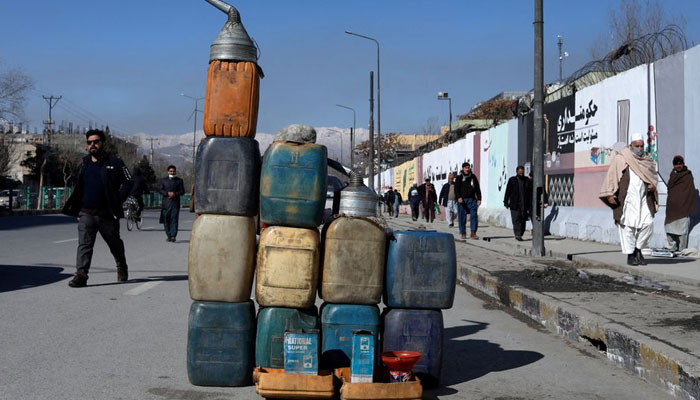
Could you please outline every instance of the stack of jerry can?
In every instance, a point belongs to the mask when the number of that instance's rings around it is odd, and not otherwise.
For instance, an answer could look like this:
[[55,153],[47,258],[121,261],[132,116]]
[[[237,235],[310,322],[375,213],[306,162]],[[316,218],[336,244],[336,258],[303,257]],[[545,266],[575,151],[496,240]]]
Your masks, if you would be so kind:
[[430,231],[396,231],[389,245],[387,261],[385,303],[389,307],[383,311],[383,329],[382,333],[383,351],[411,350],[420,352],[423,356],[413,370],[426,386],[435,386],[440,383],[441,373],[444,323],[441,309],[451,309],[454,300],[456,277],[456,257],[454,241],[452,234]]
[[[371,363],[378,364],[380,313],[377,305],[381,300],[383,287],[386,246],[386,231],[376,221],[376,214],[377,196],[363,184],[360,176],[353,171],[349,186],[340,192],[339,216],[324,226],[323,233],[323,253],[320,284],[320,296],[324,301],[321,310],[322,340],[322,364],[324,368],[333,369],[351,366],[352,361],[358,361],[355,365],[366,364],[367,360],[353,360],[353,335],[361,331],[372,336],[374,354]],[[371,368],[369,374],[371,383]]]
[[[258,315],[255,362],[260,368],[284,369],[284,342],[285,332],[295,331],[300,332],[319,331],[318,311],[315,306],[320,256],[320,239],[317,227],[321,224],[326,195],[327,157],[327,147],[308,142],[274,141],[264,153],[260,183],[260,218],[264,228],[261,232],[259,242],[255,296],[260,308]],[[298,127],[313,132],[313,127],[294,126],[286,128],[283,133],[293,127]],[[316,336],[316,344],[321,340]],[[318,370],[318,359],[315,365]]]
[[257,64],[257,51],[240,22],[240,17],[235,8],[221,1],[206,0],[229,15],[228,21],[212,46],[205,101],[204,130],[207,137],[197,148],[195,180],[195,212],[199,215],[192,228],[188,260],[188,278],[190,298],[194,301],[190,309],[187,346],[187,368],[189,381],[194,385],[217,386],[242,386],[250,384],[254,360],[255,322],[255,307],[250,298],[255,268],[256,224],[254,216],[258,213],[261,160],[258,142],[254,139],[258,104],[258,89],[260,70]]

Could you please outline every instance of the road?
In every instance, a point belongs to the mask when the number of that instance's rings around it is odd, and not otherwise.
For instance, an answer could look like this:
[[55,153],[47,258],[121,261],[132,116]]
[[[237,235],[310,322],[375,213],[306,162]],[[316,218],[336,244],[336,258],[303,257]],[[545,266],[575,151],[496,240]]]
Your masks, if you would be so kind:
[[[193,216],[184,210],[181,214],[181,232],[176,243],[168,243],[154,212],[147,212],[143,230],[127,232],[122,221],[122,235],[126,245],[131,281],[117,284],[114,263],[104,242],[98,238],[88,288],[72,289],[67,284],[74,271],[77,225],[72,218],[60,216],[12,217],[0,218],[0,375],[0,399],[186,399],[209,400],[230,398],[257,399],[254,388],[204,388],[188,384],[185,367],[187,320],[190,303],[187,287],[187,251]],[[507,312],[491,301],[477,296],[459,286],[453,308],[445,311],[445,352],[443,387],[425,393],[425,398],[487,400],[554,399],[669,399],[664,392],[610,364],[593,349],[576,343],[565,343],[562,339]]]

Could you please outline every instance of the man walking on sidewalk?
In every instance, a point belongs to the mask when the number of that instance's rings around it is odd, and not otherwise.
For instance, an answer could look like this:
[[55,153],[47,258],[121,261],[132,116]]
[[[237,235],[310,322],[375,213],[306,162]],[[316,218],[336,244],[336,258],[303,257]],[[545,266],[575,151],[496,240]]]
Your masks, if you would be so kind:
[[479,182],[475,175],[472,173],[469,162],[462,163],[462,173],[459,175],[455,184],[455,193],[458,202],[459,228],[461,238],[466,240],[466,215],[468,211],[470,215],[470,238],[474,239],[478,239],[477,233],[478,225],[478,217],[477,212],[478,208],[481,204],[481,194]]
[[401,194],[398,190],[399,189],[394,189],[394,201],[393,205],[394,209],[394,217],[397,218],[399,217],[399,208],[403,201]]
[[420,194],[418,188],[417,182],[414,182],[413,186],[409,190],[408,198],[411,210],[412,218],[413,221],[417,221],[419,214]]
[[387,191],[384,196],[385,208],[386,212],[388,213],[390,217],[393,216],[394,196],[394,192],[392,187],[389,187]]
[[530,179],[524,175],[524,166],[516,166],[516,176],[511,177],[507,184],[504,197],[504,204],[505,208],[510,210],[514,233],[516,241],[523,241],[522,237],[525,231],[527,221],[531,207],[532,187]]
[[448,182],[444,184],[441,190],[439,197],[439,203],[444,207],[445,213],[445,217],[449,227],[454,227],[454,220],[457,215],[457,209],[458,205],[455,193],[454,173],[450,172],[448,175]]
[[679,251],[687,248],[690,216],[697,211],[697,191],[694,184],[694,179],[690,170],[685,166],[683,157],[677,154],[673,159],[673,169],[670,175],[667,187],[668,195],[666,209],[665,228],[667,239],[667,247],[672,251]]
[[176,176],[176,168],[173,164],[168,167],[168,177],[162,178],[159,183],[159,191],[163,196],[160,219],[160,223],[164,224],[164,228],[168,242],[175,242],[178,231],[179,214],[180,206],[180,197],[185,193],[183,180]]
[[74,190],[62,210],[64,214],[77,217],[79,237],[76,265],[77,271],[74,277],[69,283],[69,287],[86,287],[95,242],[98,231],[106,242],[115,260],[117,267],[117,281],[128,281],[128,267],[126,261],[124,244],[119,234],[119,219],[124,217],[122,204],[129,195],[133,181],[128,170],[121,159],[104,151],[106,136],[103,131],[95,129],[86,132],[88,156],[84,157]]
[[647,265],[640,250],[646,246],[653,232],[653,218],[658,208],[658,195],[656,188],[658,178],[656,164],[649,154],[644,153],[644,139],[642,133],[634,133],[632,137],[632,141],[629,147],[624,148],[615,155],[613,159],[601,188],[599,196],[602,201],[613,209],[613,215],[615,222],[618,226],[622,251],[627,257],[627,265]]
[[434,186],[430,181],[430,178],[426,178],[425,183],[418,188],[419,193],[423,204],[423,215],[425,218],[426,222],[433,223],[435,216],[435,204],[437,200],[437,195]]

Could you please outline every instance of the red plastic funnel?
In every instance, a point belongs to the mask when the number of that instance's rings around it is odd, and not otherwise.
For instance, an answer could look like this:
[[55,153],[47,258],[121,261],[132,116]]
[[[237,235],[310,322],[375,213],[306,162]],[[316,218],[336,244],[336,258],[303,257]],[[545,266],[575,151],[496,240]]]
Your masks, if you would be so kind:
[[414,366],[418,363],[422,355],[420,352],[412,351],[391,351],[382,353],[381,356],[382,361],[391,371],[402,371],[406,372],[411,371]]

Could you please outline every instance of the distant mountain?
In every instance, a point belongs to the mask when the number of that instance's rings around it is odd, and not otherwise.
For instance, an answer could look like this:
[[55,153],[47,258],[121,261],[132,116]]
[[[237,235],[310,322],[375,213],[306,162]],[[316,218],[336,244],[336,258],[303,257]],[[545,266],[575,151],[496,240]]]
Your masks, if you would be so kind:
[[[140,133],[126,137],[126,139],[138,145],[140,152],[149,156],[151,147],[151,139],[153,139],[154,158],[163,158],[176,165],[184,165],[186,161],[190,162],[192,157],[193,133],[170,135],[151,135],[144,133]],[[350,156],[350,130],[336,127],[315,127],[317,134],[317,143],[327,147],[329,157],[341,161],[341,136],[342,138],[342,160],[345,164],[349,164]],[[255,138],[260,144],[261,155],[273,141],[275,134],[258,132]],[[367,129],[357,129],[355,136],[356,145],[368,139],[369,133]],[[204,136],[203,131],[197,131],[194,141],[198,144]]]

